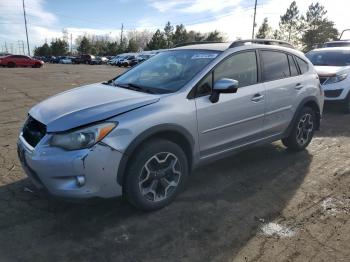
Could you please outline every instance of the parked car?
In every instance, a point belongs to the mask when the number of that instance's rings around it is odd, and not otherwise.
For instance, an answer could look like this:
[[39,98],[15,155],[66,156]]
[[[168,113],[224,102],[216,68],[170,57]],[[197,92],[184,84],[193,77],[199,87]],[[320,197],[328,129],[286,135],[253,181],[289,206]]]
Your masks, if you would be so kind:
[[62,58],[62,56],[52,56],[50,59],[50,63],[54,63],[55,64],[59,63],[59,62]]
[[108,61],[109,60],[105,57],[97,57],[99,56],[95,57],[95,58],[91,60],[90,64],[93,65],[97,65],[106,64]]
[[342,106],[345,113],[350,113],[350,79],[349,75],[350,71],[350,47],[333,47],[331,48],[327,48],[317,49],[313,50],[306,54],[309,60],[313,63],[318,74],[325,94],[325,101],[329,103],[336,103]]
[[72,57],[61,57],[61,59],[59,61],[60,64],[71,64],[73,63],[73,59],[75,58]]
[[75,58],[74,63],[79,64],[90,64],[93,59],[94,61],[95,57],[96,56],[86,54],[82,54],[84,55],[81,55]]
[[327,42],[322,46],[324,47],[350,47],[350,40],[336,40],[338,41],[333,41]]
[[45,62],[46,63],[50,63],[52,58],[52,56],[43,56],[41,60]]
[[137,56],[138,63],[139,63],[143,62],[147,60],[153,56],[155,55],[153,54],[141,54]]
[[312,140],[315,130],[319,129],[324,99],[316,71],[311,63],[300,51],[280,46],[271,40],[268,45],[256,44],[242,44],[242,41],[232,43],[208,44],[186,46],[163,52],[107,82],[87,85],[51,97],[32,108],[20,134],[18,142],[19,157],[24,169],[35,185],[48,190],[51,194],[68,198],[115,197],[123,194],[136,207],[147,211],[161,208],[170,203],[182,189],[191,170],[210,161],[225,157],[244,148],[281,139],[284,145],[294,151],[304,150]]
[[116,60],[117,60],[119,56],[114,56],[112,57],[108,60],[107,64],[112,65],[113,65]]
[[28,56],[20,55],[10,55],[6,56],[0,57],[0,64],[1,66],[14,67],[34,67],[39,68],[43,66],[44,62],[40,60],[32,58]]
[[136,55],[129,55],[125,57],[123,58],[125,59],[121,59],[119,62],[120,66],[127,67],[132,66],[138,63],[138,61]]
[[118,56],[118,57],[115,61],[113,65],[120,67],[122,66],[122,62],[125,58],[129,56],[129,54],[121,54],[119,55]]

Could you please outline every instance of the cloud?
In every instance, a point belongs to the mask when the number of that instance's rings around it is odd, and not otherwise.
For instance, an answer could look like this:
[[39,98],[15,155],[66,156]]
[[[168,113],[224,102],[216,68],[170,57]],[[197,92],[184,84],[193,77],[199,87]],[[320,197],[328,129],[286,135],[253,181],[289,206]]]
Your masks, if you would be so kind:
[[[233,7],[231,13],[229,10],[227,16],[218,16],[213,18],[212,21],[199,23],[187,26],[188,29],[201,31],[202,32],[206,32],[214,30],[219,30],[227,34],[229,40],[234,40],[238,37],[245,38],[251,38],[252,31],[253,15],[254,10],[251,8]],[[256,22],[259,28],[264,18],[267,17],[270,25],[277,30],[279,24],[280,16],[285,13],[291,2],[290,0],[270,0],[257,7],[257,13]],[[350,27],[348,16],[348,11],[350,8],[350,0],[337,0],[337,4],[335,4],[331,1],[327,0],[318,0],[325,8],[328,12],[327,17],[334,22],[339,31]],[[309,5],[316,1],[311,0],[297,0],[296,2],[301,14],[305,14]]]
[[165,12],[169,11],[187,13],[199,13],[207,11],[212,12],[218,12],[230,7],[237,6],[243,0],[218,0],[212,1],[214,0],[169,0],[171,1],[163,0],[148,0],[151,6],[161,12]]
[[[162,29],[169,19],[173,24],[184,23],[187,29],[192,30],[196,30],[204,33],[209,31],[218,30],[227,35],[228,40],[234,40],[238,37],[245,38],[250,38],[252,29],[253,17],[253,7],[254,1],[249,2],[241,0],[149,0],[144,0],[146,4],[153,8],[153,12],[147,12],[142,16],[139,17],[139,22],[135,25],[126,25],[126,30],[133,28],[137,30],[142,30],[147,29],[153,31],[159,28]],[[29,38],[32,50],[36,45],[40,45],[46,40],[50,42],[52,38],[62,37],[62,25],[56,15],[49,11],[45,10],[44,6],[47,0],[25,0],[27,9]],[[18,0],[0,0],[0,52],[5,42],[12,43],[14,47],[18,45],[18,40],[25,40],[25,32],[23,18],[22,1]],[[259,27],[265,17],[267,17],[270,25],[274,28],[278,28],[280,15],[284,13],[292,0],[259,0],[258,4],[256,22]],[[328,11],[327,15],[330,20],[334,21],[336,26],[340,31],[350,27],[348,16],[348,11],[350,8],[350,0],[337,0],[336,2],[327,0],[318,0]],[[79,35],[85,34],[98,35],[108,35],[113,39],[119,39],[120,31],[110,28],[97,29],[91,27],[87,22],[86,27],[78,27],[73,25],[67,28],[69,34],[73,34],[73,41]],[[301,12],[305,14],[308,7],[315,0],[296,0],[298,6]],[[135,3],[135,0],[118,0],[125,5]]]
[[[0,40],[1,44],[0,48],[4,49],[5,41],[8,45],[7,46],[12,49],[16,48],[18,41],[25,41],[26,38],[23,17],[23,12],[22,1],[16,0],[17,1],[0,0],[0,8],[1,12],[0,23]],[[56,37],[60,34],[60,31],[52,28],[57,21],[57,19],[55,15],[43,9],[44,0],[25,0],[28,28],[29,39],[31,48],[45,39],[45,38]]]

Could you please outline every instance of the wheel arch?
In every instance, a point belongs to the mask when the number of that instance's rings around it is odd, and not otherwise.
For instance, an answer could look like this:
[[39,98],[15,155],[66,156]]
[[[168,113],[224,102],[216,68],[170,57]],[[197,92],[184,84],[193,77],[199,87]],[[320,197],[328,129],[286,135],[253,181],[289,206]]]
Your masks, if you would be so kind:
[[193,136],[184,128],[180,126],[173,124],[162,124],[148,129],[137,136],[130,144],[125,151],[119,165],[117,176],[117,182],[123,187],[125,179],[125,174],[129,161],[131,160],[134,153],[139,147],[148,141],[155,138],[161,138],[175,143],[181,147],[185,153],[188,160],[189,166],[189,170],[192,170],[193,158],[194,146],[195,142]]
[[284,137],[288,137],[290,134],[297,118],[297,117],[301,111],[304,107],[309,107],[313,109],[315,111],[316,115],[316,125],[315,130],[319,130],[320,128],[321,116],[321,112],[320,107],[316,98],[317,97],[305,97],[298,106],[295,112],[292,120],[285,132],[284,135]]

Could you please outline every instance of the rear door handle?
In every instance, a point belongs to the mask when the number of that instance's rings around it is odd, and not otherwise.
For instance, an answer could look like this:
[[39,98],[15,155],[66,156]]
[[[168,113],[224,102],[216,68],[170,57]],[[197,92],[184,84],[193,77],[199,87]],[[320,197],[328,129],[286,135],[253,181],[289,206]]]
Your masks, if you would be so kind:
[[298,83],[295,87],[296,90],[301,90],[304,86],[302,84]]
[[257,102],[261,101],[264,97],[263,95],[259,94],[255,94],[251,99],[251,101],[256,103]]

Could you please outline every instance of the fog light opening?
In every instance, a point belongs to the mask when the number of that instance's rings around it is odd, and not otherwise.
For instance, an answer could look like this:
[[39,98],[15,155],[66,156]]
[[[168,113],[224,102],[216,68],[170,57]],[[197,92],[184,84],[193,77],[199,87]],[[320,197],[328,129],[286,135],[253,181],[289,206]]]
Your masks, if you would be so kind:
[[80,187],[84,186],[86,181],[85,176],[79,175],[81,176],[76,176],[76,184]]

